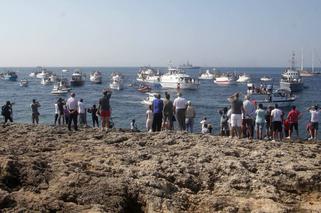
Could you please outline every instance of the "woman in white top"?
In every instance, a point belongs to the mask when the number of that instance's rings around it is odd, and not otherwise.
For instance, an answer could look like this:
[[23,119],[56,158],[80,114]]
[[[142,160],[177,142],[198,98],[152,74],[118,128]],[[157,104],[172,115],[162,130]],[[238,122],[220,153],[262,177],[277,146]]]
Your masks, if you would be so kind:
[[148,109],[146,112],[146,125],[147,131],[151,132],[152,131],[153,115],[152,109],[152,105],[150,105],[149,104]]

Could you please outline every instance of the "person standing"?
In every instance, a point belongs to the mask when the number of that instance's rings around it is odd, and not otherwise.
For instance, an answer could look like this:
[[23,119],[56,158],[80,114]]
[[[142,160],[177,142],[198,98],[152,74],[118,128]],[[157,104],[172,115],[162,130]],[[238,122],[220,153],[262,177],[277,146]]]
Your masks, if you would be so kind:
[[195,109],[194,108],[191,103],[191,101],[187,101],[187,106],[185,114],[186,120],[186,130],[192,133],[193,133],[193,129],[194,119],[196,115]]
[[4,123],[6,124],[9,119],[10,122],[14,122],[13,121],[12,115],[13,113],[12,106],[14,104],[9,102],[11,101],[7,101],[5,105],[2,106],[2,111],[1,113],[4,118]]
[[58,102],[58,100],[54,105],[55,112],[54,121],[54,125],[56,125],[58,120],[59,115]]
[[223,110],[219,110],[220,118],[220,136],[229,136],[229,130],[228,117],[227,112],[228,114],[228,108],[226,107],[224,107]]
[[316,140],[318,138],[318,134],[316,133],[318,133],[319,119],[320,109],[319,111],[318,106],[312,106],[310,109],[309,107],[310,117],[311,115],[310,120],[312,128],[310,128],[310,133],[311,137],[307,139],[310,140],[314,140],[312,139]]
[[155,98],[152,103],[153,118],[152,129],[153,132],[157,131],[161,131],[162,123],[163,111],[164,105],[162,100],[161,99],[161,95],[159,94],[158,93],[155,97]]
[[267,110],[266,111],[265,119],[266,123],[266,139],[270,139],[272,138],[272,134],[273,130],[272,132],[271,116],[271,111],[273,110],[273,106],[268,106]]
[[93,108],[88,109],[88,112],[91,113],[92,117],[93,128],[94,127],[96,126],[99,127],[99,123],[97,114],[98,110],[96,107],[95,103],[92,107]]
[[83,99],[80,99],[78,103],[78,108],[79,120],[79,124],[83,126],[86,126],[87,125],[86,116],[86,110],[84,102],[83,104]]
[[68,109],[66,105],[64,105],[64,111],[63,111],[66,124],[68,125],[69,123],[70,118],[70,114]]
[[265,117],[266,113],[264,109],[263,110],[263,106],[260,102],[259,106],[258,104],[258,108],[255,112],[256,116],[255,122],[256,132],[256,138],[262,140],[263,138],[263,133],[265,121]]
[[253,103],[249,100],[249,96],[246,95],[244,98],[243,105],[244,113],[243,111],[244,126],[244,130],[245,136],[246,136],[251,139],[252,137],[253,139],[254,131],[255,107]]
[[148,109],[146,112],[146,128],[148,132],[151,132],[152,131],[153,117],[152,105],[150,105],[149,104]]
[[282,128],[283,118],[284,114],[283,111],[278,108],[278,104],[275,104],[275,106],[273,110],[271,112],[271,120],[273,135],[273,140],[280,139],[278,140],[282,141],[283,134],[282,133]]
[[299,137],[298,125],[298,121],[301,116],[301,114],[296,108],[296,106],[292,106],[291,110],[288,114],[287,118],[289,123],[289,131],[287,139],[291,139],[292,134],[293,132],[293,128],[295,129],[297,137]]
[[68,128],[70,132],[71,130],[71,124],[73,121],[75,131],[78,131],[77,121],[78,117],[78,100],[74,97],[76,96],[75,93],[71,93],[71,95],[69,99],[67,101],[66,105],[69,112],[69,117]]
[[[64,124],[65,120],[64,111],[64,107],[65,103],[63,99],[61,98],[59,98],[57,102],[58,112],[58,123],[59,125]],[[56,125],[56,121],[55,119],[55,123]]]
[[186,129],[185,119],[185,115],[187,104],[187,102],[185,98],[183,98],[181,93],[178,93],[177,96],[178,97],[174,100],[173,105],[174,113],[176,114],[176,118],[178,122],[180,132],[181,131],[185,131]]
[[110,100],[112,93],[113,92],[109,89],[103,91],[103,97],[99,99],[98,113],[99,111],[101,118],[101,126],[102,130],[104,129],[108,130],[110,127],[110,121],[111,113]]
[[163,121],[165,128],[170,129],[168,130],[172,130],[174,129],[173,120],[174,113],[173,112],[173,103],[170,99],[170,95],[167,93],[165,93],[165,100],[162,102],[164,102],[163,117],[164,115]]
[[35,100],[37,99],[33,99],[32,102],[31,106],[32,114],[32,123],[35,124],[35,123],[38,124],[39,122],[39,118],[40,112],[39,114],[38,108],[42,105],[38,104],[40,103]]
[[230,97],[229,97],[228,101],[229,100],[231,104],[231,136],[234,137],[235,135],[239,138],[241,138],[241,134],[242,116],[242,112],[244,112],[243,103],[239,98],[239,93],[236,93]]

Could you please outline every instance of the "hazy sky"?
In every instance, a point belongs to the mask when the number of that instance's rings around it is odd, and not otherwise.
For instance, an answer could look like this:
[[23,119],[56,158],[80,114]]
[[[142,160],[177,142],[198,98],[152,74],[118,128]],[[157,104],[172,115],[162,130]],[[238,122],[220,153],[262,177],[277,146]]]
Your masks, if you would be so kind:
[[[292,49],[296,50],[298,54],[304,49],[306,65],[311,65],[311,54],[314,48],[321,58],[321,0],[0,0],[0,66],[114,66],[139,66],[144,65],[167,66],[170,59],[176,64],[180,64],[188,60],[196,65],[223,66],[287,66]],[[316,66],[320,64],[316,57]]]

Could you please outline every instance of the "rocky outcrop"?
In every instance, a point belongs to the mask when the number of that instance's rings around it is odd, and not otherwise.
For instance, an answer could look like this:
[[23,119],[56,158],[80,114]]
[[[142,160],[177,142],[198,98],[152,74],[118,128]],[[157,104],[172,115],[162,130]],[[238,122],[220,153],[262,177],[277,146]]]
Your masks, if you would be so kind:
[[0,209],[5,212],[32,211],[53,212],[57,211],[70,212],[218,212],[301,212],[321,210],[321,145],[317,143],[300,143],[236,140],[214,136],[171,132],[151,133],[135,133],[124,131],[101,132],[96,129],[88,129],[70,133],[66,129],[57,127],[15,124],[0,127]]

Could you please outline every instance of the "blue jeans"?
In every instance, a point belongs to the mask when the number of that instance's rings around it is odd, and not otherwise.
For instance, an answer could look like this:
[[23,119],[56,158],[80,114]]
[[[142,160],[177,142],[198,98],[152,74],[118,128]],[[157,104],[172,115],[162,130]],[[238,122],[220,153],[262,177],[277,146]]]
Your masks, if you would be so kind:
[[194,118],[186,118],[186,122],[185,120],[186,126],[186,130],[192,133],[193,131]]

